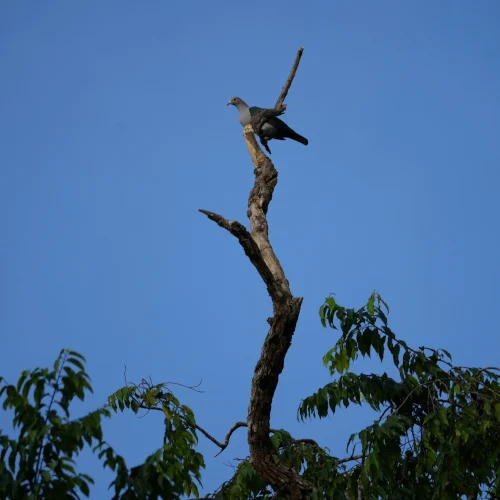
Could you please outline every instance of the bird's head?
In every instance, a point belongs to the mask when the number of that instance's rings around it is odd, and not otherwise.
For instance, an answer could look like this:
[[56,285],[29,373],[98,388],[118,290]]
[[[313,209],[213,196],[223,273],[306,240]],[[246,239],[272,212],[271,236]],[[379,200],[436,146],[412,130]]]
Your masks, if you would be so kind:
[[238,105],[242,104],[244,105],[245,103],[241,98],[237,97],[233,97],[228,101],[227,105],[233,105],[237,107],[238,107]]

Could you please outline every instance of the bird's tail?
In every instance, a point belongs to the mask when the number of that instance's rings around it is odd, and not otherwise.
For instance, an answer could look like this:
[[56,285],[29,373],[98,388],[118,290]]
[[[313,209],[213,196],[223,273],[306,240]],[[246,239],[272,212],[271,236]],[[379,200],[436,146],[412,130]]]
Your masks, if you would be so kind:
[[300,135],[291,129],[289,129],[287,134],[286,137],[296,141],[305,145],[308,145],[308,139]]

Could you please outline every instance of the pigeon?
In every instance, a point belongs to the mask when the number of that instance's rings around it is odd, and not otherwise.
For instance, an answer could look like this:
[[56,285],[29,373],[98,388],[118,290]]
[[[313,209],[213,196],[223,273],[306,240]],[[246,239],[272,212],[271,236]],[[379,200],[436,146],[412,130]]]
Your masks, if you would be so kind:
[[[274,117],[269,119],[261,128],[261,139],[267,141],[272,139],[285,140],[285,138],[289,138],[306,145],[308,144],[308,140],[294,131],[284,122],[278,118]],[[258,107],[250,107],[240,97],[232,97],[226,105],[233,105],[239,110],[239,118],[240,124],[244,127],[251,122],[251,117],[260,110],[263,109]]]

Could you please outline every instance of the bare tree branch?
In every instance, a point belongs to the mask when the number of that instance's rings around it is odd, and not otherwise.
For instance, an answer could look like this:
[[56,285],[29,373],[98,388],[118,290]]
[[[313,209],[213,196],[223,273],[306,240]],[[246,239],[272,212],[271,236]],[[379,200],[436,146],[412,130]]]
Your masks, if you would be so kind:
[[298,51],[293,65],[287,80],[277,101],[275,105],[275,109],[277,110],[281,108],[285,99],[287,95],[294,78],[300,62],[304,48],[302,46]]
[[[200,431],[205,437],[211,441],[221,449],[215,456],[219,455],[226,449],[229,444],[230,439],[233,433],[238,429],[242,427],[248,427],[248,423],[239,421],[235,423],[230,429],[226,435],[224,442],[219,441],[208,433],[207,431],[197,424],[195,425],[196,429]],[[292,440],[296,442],[300,442],[306,444],[310,444],[320,449],[319,444],[314,440],[309,438],[297,439],[292,438]],[[278,430],[270,428],[268,432],[274,433],[278,432]],[[354,460],[355,458],[344,459],[343,461]]]
[[287,107],[284,101],[295,76],[304,49],[302,46],[298,51],[291,71],[279,97],[275,105],[274,109],[261,109],[251,117],[251,124],[254,131],[259,137],[261,143],[267,151],[271,154],[271,151],[265,138],[261,134],[261,128],[269,119],[274,118],[284,113]]
[[272,273],[265,262],[260,250],[252,236],[243,225],[236,221],[229,221],[220,215],[201,209],[199,211],[215,222],[221,227],[227,230],[238,239],[246,254],[259,273],[268,288],[268,291],[271,296],[278,293],[273,277]]
[[[220,451],[214,456],[217,456],[225,450],[229,444],[230,439],[233,433],[238,429],[244,427],[248,427],[248,423],[241,421],[234,423],[226,435],[224,442],[219,441],[209,433],[204,428],[197,424],[194,427],[198,430],[208,439],[220,448]],[[146,404],[136,397],[132,396],[133,401],[136,403],[138,408],[150,411],[159,411],[163,413],[164,409],[163,405],[155,406]],[[297,439],[292,438],[293,441],[312,445],[318,448],[320,448],[319,444],[314,440],[309,438]],[[143,381],[142,386],[153,387],[147,381]],[[270,428],[268,432],[273,433],[280,432],[276,429]],[[198,386],[187,386],[180,384],[184,387],[195,390],[197,390],[192,388]],[[162,396],[158,396],[158,401],[162,401]]]
[[217,456],[225,450],[229,444],[230,438],[234,431],[241,427],[245,427],[248,425],[244,422],[237,422],[231,428],[228,432],[223,443],[217,440],[201,427],[196,423],[196,429],[198,429],[204,436],[215,444],[220,447],[220,451],[214,456]]
[[[302,304],[302,298],[293,296],[288,281],[269,240],[269,231],[266,216],[278,178],[278,174],[271,160],[265,155],[257,144],[252,126],[247,124],[243,132],[244,138],[255,168],[255,181],[248,200],[249,233],[238,221],[229,221],[220,215],[204,210],[199,210],[236,237],[265,283],[272,300],[273,308],[273,317],[268,320],[270,328],[262,347],[260,358],[256,365],[253,377],[247,421],[251,463],[260,476],[285,498],[292,500],[307,499],[313,490],[313,486],[301,477],[295,469],[281,460],[270,439],[270,418],[273,399],[280,375],[284,367],[284,360],[290,347]],[[296,72],[303,51],[302,47],[298,52],[294,64],[274,109],[281,109]]]
[[338,460],[338,464],[346,463],[350,461],[354,461],[363,459],[367,457],[369,455],[362,454],[358,454],[360,455],[353,455],[349,457]]

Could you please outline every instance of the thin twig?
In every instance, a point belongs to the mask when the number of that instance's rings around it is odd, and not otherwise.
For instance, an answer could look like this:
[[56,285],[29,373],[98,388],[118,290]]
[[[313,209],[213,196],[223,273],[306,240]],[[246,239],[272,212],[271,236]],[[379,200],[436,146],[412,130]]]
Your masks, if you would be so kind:
[[360,454],[356,455],[353,455],[349,457],[342,459],[338,460],[338,464],[346,463],[350,461],[360,460],[365,458],[368,456],[365,454]]
[[247,427],[246,422],[236,422],[231,428],[226,435],[224,443],[221,442],[212,436],[205,430],[200,426],[196,423],[196,429],[200,431],[205,437],[221,448],[219,452],[214,456],[216,457],[226,449],[229,443],[231,436],[236,429],[243,427]]
[[[244,427],[248,427],[247,422],[239,421],[234,424],[229,430],[226,435],[224,442],[218,440],[204,429],[204,428],[197,424],[195,424],[195,428],[201,432],[204,436],[221,449],[215,456],[216,457],[226,449],[229,444],[232,434],[238,429]],[[308,438],[296,439],[292,438],[293,441],[312,445],[319,449],[321,449],[319,445],[315,440]],[[159,407],[152,406],[148,406],[143,403],[137,402],[140,409],[152,410],[159,411],[163,411],[163,408]],[[269,431],[273,433],[279,432],[279,429],[270,428]]]
[[442,379],[434,379],[430,381],[420,384],[414,387],[408,394],[403,401],[390,415],[391,416],[397,414],[399,410],[400,410],[413,394],[416,391],[420,389],[433,384],[436,382],[441,382],[444,380],[448,380],[444,378],[440,378]]
[[[51,411],[54,401],[56,394],[60,391],[59,386],[59,382],[61,378],[62,372],[65,365],[66,361],[69,356],[69,350],[66,349],[63,355],[59,358],[61,362],[56,378],[55,383],[52,385],[53,389],[52,395],[48,406],[44,420],[44,426],[46,426],[48,422],[49,415]],[[37,450],[38,457],[37,458],[37,463],[35,469],[34,479],[34,483],[37,484],[39,479],[40,471],[42,464],[42,457],[45,444],[47,438],[44,434],[40,443],[40,446]],[[33,480],[29,482],[32,484]]]
[[275,105],[275,109],[278,110],[282,108],[283,104],[294,78],[304,50],[304,48],[302,47],[298,49],[298,51],[294,63],[287,80],[277,101]]
[[200,387],[202,383],[202,379],[201,378],[199,383],[195,385],[186,385],[181,383],[175,382],[166,382],[163,384],[168,385],[174,385],[182,387],[193,391],[199,393],[204,393],[204,391],[198,389],[198,387]]
[[262,109],[252,116],[251,123],[253,130],[259,137],[261,143],[270,155],[271,151],[265,138],[261,133],[261,129],[263,125],[273,118],[275,118],[285,112],[287,106],[284,102],[297,71],[298,67],[304,48],[302,46],[298,51],[292,68],[280,95],[275,105],[274,109]]

